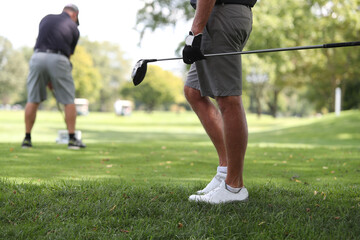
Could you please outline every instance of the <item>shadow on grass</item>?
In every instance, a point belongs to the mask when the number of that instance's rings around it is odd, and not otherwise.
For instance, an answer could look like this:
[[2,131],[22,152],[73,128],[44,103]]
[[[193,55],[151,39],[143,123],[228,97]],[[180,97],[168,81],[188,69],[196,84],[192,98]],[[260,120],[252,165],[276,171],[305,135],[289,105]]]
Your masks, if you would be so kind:
[[204,144],[201,142],[190,142],[180,147],[177,141],[173,142],[167,141],[144,141],[140,143],[122,143],[88,144],[88,148],[77,151],[68,150],[66,145],[48,144],[40,143],[31,149],[23,149],[13,144],[0,144],[3,154],[0,164],[0,176],[12,178],[49,180],[54,179],[80,179],[85,178],[89,179],[110,178],[123,179],[137,184],[147,182],[154,178],[157,178],[162,181],[172,178],[182,177],[194,174],[198,171],[203,176],[207,174],[206,169],[216,169],[217,161],[215,152],[209,144]]

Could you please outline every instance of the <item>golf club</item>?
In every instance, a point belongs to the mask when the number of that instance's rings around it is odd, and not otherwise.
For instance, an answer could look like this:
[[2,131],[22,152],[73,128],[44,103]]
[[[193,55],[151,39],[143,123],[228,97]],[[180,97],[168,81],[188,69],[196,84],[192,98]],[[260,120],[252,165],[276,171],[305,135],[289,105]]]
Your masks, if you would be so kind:
[[[332,48],[345,47],[360,46],[360,41],[355,42],[348,42],[334,43],[318,45],[306,46],[291,47],[285,48],[280,48],[266,49],[254,50],[239,52],[218,53],[214,54],[206,54],[204,58],[221,56],[240,55],[262,53],[288,51],[303,50],[323,48]],[[133,80],[133,84],[136,86],[140,84],[144,80],[147,70],[147,63],[152,62],[166,61],[175,60],[179,60],[183,57],[173,57],[175,58],[153,59],[142,59],[137,62],[133,69],[131,76]]]

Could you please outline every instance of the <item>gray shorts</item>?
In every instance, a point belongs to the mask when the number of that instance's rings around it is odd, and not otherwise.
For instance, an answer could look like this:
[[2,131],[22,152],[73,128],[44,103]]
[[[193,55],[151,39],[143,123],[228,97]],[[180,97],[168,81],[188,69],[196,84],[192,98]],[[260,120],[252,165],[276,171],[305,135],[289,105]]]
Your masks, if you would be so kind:
[[[242,51],[247,41],[252,30],[252,9],[246,6],[237,4],[225,4],[223,5],[215,5],[207,24],[204,30],[202,40],[202,51],[206,54]],[[241,55],[227,56],[212,57],[205,60],[195,62],[190,68],[185,85],[195,89],[200,90],[202,96],[216,97],[217,96],[238,96],[242,94],[242,78]]]
[[72,68],[71,64],[68,58],[62,55],[50,53],[35,52],[32,56],[30,62],[30,70],[27,81],[28,98],[28,102],[35,103],[39,103],[47,99],[47,95],[46,88],[48,83],[51,82],[53,88],[56,94],[56,99],[59,103],[66,104],[73,104],[75,97],[75,89],[73,80],[71,72]]

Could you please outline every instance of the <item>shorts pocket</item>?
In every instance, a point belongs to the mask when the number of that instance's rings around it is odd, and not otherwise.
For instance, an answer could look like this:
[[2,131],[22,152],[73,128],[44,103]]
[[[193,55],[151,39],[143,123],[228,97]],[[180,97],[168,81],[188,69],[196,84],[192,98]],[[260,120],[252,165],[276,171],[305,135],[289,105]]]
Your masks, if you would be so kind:
[[241,51],[248,38],[251,32],[252,28],[252,20],[246,17],[232,17],[229,22],[231,27],[231,33],[230,33],[232,37],[234,42],[236,42],[237,47]]

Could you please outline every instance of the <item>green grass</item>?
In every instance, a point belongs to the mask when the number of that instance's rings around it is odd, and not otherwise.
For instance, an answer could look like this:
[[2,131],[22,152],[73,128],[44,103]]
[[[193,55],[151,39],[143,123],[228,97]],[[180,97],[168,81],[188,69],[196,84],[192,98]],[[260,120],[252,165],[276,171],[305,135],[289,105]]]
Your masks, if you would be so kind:
[[339,118],[332,115],[310,119],[274,119],[265,116],[259,119],[252,115],[248,117],[250,135],[245,164],[245,184],[250,193],[250,201],[242,204],[234,203],[216,206],[188,202],[187,197],[207,184],[214,174],[217,164],[216,153],[194,114],[190,113],[158,113],[148,114],[137,112],[129,117],[119,117],[109,113],[92,113],[88,116],[78,118],[78,127],[88,148],[78,151],[69,151],[66,145],[56,144],[57,131],[65,128],[58,112],[40,112],[33,132],[33,149],[21,149],[20,144],[24,136],[23,112],[0,112],[0,239],[360,239],[360,111],[343,112]]

